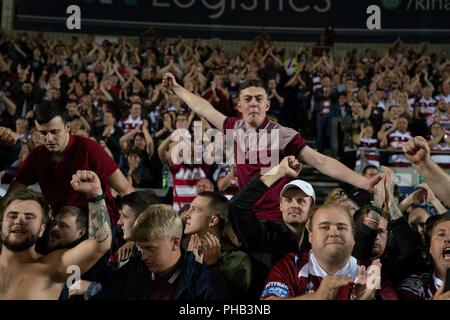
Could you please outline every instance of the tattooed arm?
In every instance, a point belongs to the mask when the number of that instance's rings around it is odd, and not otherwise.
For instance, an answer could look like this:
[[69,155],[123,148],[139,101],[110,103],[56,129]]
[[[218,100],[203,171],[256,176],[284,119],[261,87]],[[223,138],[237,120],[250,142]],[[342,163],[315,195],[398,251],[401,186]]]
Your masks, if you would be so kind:
[[[67,250],[59,250],[49,255],[52,264],[54,263],[57,270],[57,278],[65,280],[69,275],[66,270],[70,266],[78,266],[81,274],[88,270],[110,249],[112,236],[111,233],[111,226],[106,204],[105,200],[101,197],[97,197],[96,201],[89,201],[89,239],[82,242],[74,248]],[[87,197],[92,199],[103,194],[99,179],[95,173],[91,171],[78,171],[72,177],[71,185],[76,191],[84,193]]]
[[409,275],[421,272],[427,268],[423,258],[415,236],[402,213],[397,202],[394,198],[394,174],[391,169],[382,166],[382,169],[385,174],[386,186],[386,199],[388,211],[390,216],[389,227],[391,235],[388,240],[390,253],[383,263],[383,273],[394,283],[398,283]]
[[390,168],[384,167],[382,167],[382,170],[385,174],[385,180],[386,200],[387,206],[391,221],[399,219],[403,216],[398,203],[395,199],[394,197],[395,177],[393,172]]

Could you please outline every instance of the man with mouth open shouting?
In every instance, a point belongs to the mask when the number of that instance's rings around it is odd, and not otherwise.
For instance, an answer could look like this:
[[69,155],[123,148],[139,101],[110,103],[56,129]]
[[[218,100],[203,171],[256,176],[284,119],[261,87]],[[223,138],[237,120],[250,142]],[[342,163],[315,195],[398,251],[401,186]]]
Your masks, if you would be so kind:
[[405,279],[400,285],[398,289],[398,294],[400,299],[411,300],[450,300],[450,290],[445,291],[446,276],[450,275],[447,270],[450,268],[450,211],[447,211],[446,213],[429,217],[426,222],[426,239],[429,246],[429,252],[432,258],[434,267],[433,273],[416,274]]
[[0,299],[23,300],[27,299],[40,300],[57,299],[67,279],[71,274],[67,271],[78,267],[81,274],[90,269],[111,247],[111,227],[104,194],[99,179],[93,171],[78,171],[72,176],[71,185],[75,191],[83,193],[88,198],[89,206],[89,238],[71,249],[57,250],[47,255],[40,255],[35,250],[36,241],[42,236],[45,230],[45,224],[49,218],[49,208],[40,194],[27,189],[16,191],[4,200],[0,214],[1,222],[1,238],[2,248],[0,256]]
[[[206,100],[191,93],[177,83],[174,76],[170,73],[166,73],[163,78],[163,86],[174,93],[180,98],[198,115],[207,119],[211,124],[224,133],[228,130],[233,130],[233,133],[239,132],[241,139],[234,139],[234,154],[239,187],[243,188],[252,177],[262,175],[261,168],[270,168],[277,165],[278,159],[282,159],[286,156],[295,156],[301,161],[309,164],[321,172],[336,179],[353,185],[359,188],[371,191],[380,179],[378,175],[370,179],[359,175],[345,166],[337,160],[322,154],[307,146],[305,141],[296,130],[269,121],[266,114],[270,107],[270,103],[265,86],[260,80],[248,80],[241,85],[239,97],[238,108],[242,115],[242,119],[227,117],[219,112]],[[281,220],[282,216],[279,207],[279,197],[282,187],[292,179],[284,178],[278,181],[254,204],[253,211],[259,217],[269,220]],[[261,151],[266,151],[267,156],[271,158],[269,164],[266,159],[258,158],[256,162],[251,159],[256,154],[261,158]],[[258,136],[263,131],[270,136],[264,140],[260,138],[259,141],[251,141],[253,137]],[[278,141],[271,141],[273,137],[278,135]],[[254,150],[256,145],[259,150]],[[277,162],[273,163],[274,158]]]

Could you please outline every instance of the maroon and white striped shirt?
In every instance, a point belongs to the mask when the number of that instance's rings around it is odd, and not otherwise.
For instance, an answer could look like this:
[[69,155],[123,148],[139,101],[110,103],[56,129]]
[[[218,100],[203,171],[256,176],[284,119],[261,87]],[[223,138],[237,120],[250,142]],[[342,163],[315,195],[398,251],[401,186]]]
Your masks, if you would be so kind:
[[[448,169],[450,168],[450,153],[449,155],[441,154],[437,154],[435,155],[431,155],[431,159],[437,163],[437,164],[443,168]],[[432,151],[450,151],[450,145],[445,142],[445,139],[442,139],[440,142],[431,148]],[[428,141],[432,140],[435,138],[431,135],[428,137]]]
[[173,208],[177,211],[185,205],[189,204],[193,201],[197,194],[196,185],[200,179],[206,178],[209,170],[209,165],[205,164],[197,165],[179,164],[177,165],[170,166],[170,170],[173,176]]
[[360,143],[360,145],[357,151],[357,158],[356,165],[357,167],[361,165],[362,158],[363,154],[366,160],[367,160],[369,164],[379,167],[380,165],[379,140],[372,138],[361,138]]
[[442,99],[443,99],[447,102],[445,103],[450,103],[450,94],[446,95],[446,97],[443,93],[435,97],[435,100],[438,101]]
[[402,281],[397,289],[398,295],[401,300],[432,300],[438,288],[443,285],[443,281],[438,278],[433,274],[433,275],[426,273],[419,275],[412,275]]
[[[261,295],[261,300],[272,296],[279,297],[294,297],[316,292],[320,285],[322,279],[328,275],[326,271],[320,267],[311,250],[310,252],[303,252],[298,254],[292,253],[286,256],[275,264],[268,276],[265,287]],[[354,279],[358,278],[360,267],[355,257],[350,257],[348,263],[334,275],[346,276],[350,276]],[[339,288],[335,300],[348,300],[350,295],[350,286],[346,285]]]
[[[266,118],[257,130],[245,128],[244,120],[233,117],[228,117],[224,123],[223,128],[227,135],[234,135],[234,157],[236,168],[236,174],[240,188],[243,188],[250,179],[255,176],[260,176],[277,164],[286,156],[293,155],[297,157],[299,153],[306,145],[305,141],[298,132],[291,128],[285,127]],[[286,177],[279,180],[267,190],[265,194],[254,204],[253,211],[259,217],[269,220],[281,220],[282,216],[279,207],[279,198],[282,187],[292,179]]]
[[435,114],[436,108],[436,103],[437,103],[435,99],[431,98],[427,100],[422,96],[418,101],[417,104],[418,109],[419,107],[419,116],[422,118],[427,119],[431,117]]
[[411,166],[411,164],[401,150],[402,148],[412,137],[411,133],[409,131],[402,133],[398,130],[397,130],[390,134],[388,138],[389,146],[395,149],[399,149],[399,153],[389,155],[389,165],[396,167],[407,167]]
[[122,121],[121,126],[125,134],[134,129],[138,126],[144,123],[141,117],[139,115],[139,117],[135,119],[131,117],[131,114],[126,120]]

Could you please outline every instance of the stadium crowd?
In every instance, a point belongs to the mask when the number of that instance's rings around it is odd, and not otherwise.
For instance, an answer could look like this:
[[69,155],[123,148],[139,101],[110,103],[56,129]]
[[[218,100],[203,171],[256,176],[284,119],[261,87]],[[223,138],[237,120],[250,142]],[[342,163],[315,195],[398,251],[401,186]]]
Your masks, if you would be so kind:
[[[1,32],[0,47],[0,183],[8,186],[1,203],[0,299],[185,299],[189,300],[232,299],[364,299],[450,299],[450,290],[444,288],[450,265],[450,176],[444,171],[450,168],[450,62],[447,51],[430,52],[426,44],[418,53],[398,39],[381,55],[374,50],[350,51],[341,57],[334,56],[332,45],[322,37],[316,45],[289,53],[264,33],[238,52],[224,51],[219,40],[168,39],[144,35],[135,46],[123,38],[97,43],[94,34],[81,39],[74,37],[67,43],[36,34]],[[341,183],[322,203],[310,181],[302,180],[302,164],[307,164]],[[406,197],[400,197],[392,168],[405,166],[418,171],[425,181]],[[69,267],[76,265],[82,275],[78,281],[67,283]],[[337,157],[332,157],[331,140],[338,140]],[[170,190],[161,199],[152,189]],[[26,188],[38,183],[42,194]]]

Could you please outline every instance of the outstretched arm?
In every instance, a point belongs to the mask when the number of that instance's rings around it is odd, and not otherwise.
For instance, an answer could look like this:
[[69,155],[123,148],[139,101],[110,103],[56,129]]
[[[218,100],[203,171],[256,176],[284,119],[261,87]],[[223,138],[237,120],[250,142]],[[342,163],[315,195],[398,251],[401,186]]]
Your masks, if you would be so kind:
[[223,126],[226,116],[222,114],[218,111],[206,100],[190,92],[181,86],[177,83],[174,76],[170,73],[166,73],[163,77],[163,86],[167,89],[172,91],[181,99],[197,114],[201,117],[204,117],[218,129],[223,131]]
[[370,179],[364,177],[351,170],[340,162],[332,158],[322,154],[307,146],[300,151],[300,152],[298,157],[300,160],[309,164],[324,174],[336,179],[350,184],[358,188],[364,189],[371,192],[375,185],[381,180],[381,176],[378,175]]
[[446,173],[431,159],[429,147],[426,140],[422,137],[418,136],[411,139],[403,147],[403,151],[408,159],[420,174],[424,177],[425,181],[433,191],[446,205],[450,205],[450,194],[449,190],[450,186],[450,176]]

